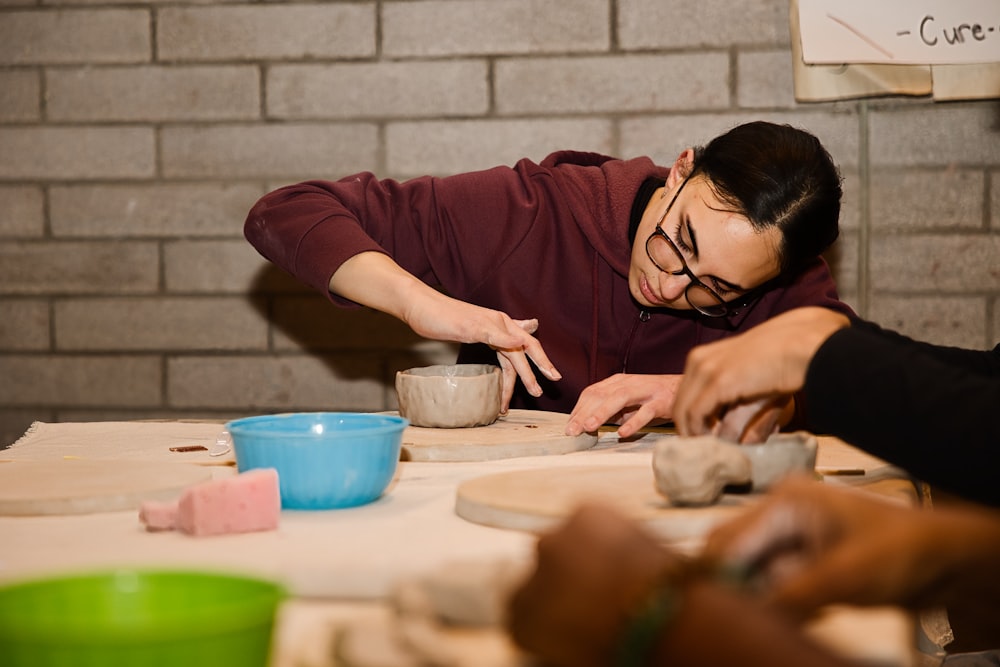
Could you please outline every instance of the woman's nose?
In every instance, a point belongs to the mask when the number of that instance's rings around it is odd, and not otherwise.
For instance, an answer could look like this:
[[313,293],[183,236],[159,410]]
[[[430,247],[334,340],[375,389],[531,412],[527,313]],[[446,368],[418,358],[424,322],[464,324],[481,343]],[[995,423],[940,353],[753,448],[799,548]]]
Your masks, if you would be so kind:
[[691,282],[691,278],[684,274],[676,275],[660,271],[660,275],[659,284],[662,296],[666,300],[680,299]]

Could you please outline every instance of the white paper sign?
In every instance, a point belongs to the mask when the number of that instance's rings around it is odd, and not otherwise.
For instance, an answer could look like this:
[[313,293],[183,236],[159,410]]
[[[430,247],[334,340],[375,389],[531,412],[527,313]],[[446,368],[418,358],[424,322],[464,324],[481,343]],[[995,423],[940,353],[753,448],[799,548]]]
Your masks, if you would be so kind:
[[1000,0],[798,0],[802,53],[804,62],[811,64],[879,63],[890,64],[955,64],[1000,62]]

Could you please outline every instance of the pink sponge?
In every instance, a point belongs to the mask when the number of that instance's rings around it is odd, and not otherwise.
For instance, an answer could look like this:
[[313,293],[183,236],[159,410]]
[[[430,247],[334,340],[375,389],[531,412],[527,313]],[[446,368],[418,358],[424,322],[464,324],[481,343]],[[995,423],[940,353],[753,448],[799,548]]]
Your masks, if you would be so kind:
[[174,503],[149,501],[142,503],[139,513],[140,520],[150,531],[175,529],[191,535],[199,536],[271,530],[278,528],[280,513],[280,497],[277,471],[273,469],[254,469],[230,478],[207,481],[185,489],[178,501]]

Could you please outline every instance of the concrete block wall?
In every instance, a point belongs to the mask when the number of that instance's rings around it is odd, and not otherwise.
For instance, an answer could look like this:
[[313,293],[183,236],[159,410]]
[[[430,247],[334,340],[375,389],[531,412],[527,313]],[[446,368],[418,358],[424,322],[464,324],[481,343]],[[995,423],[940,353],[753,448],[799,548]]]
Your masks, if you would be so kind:
[[287,183],[314,177],[335,178],[365,169],[396,178],[481,168],[569,148],[670,161],[686,146],[703,142],[740,121],[761,118],[804,126],[821,137],[843,169],[846,193],[842,238],[831,255],[844,296],[866,317],[934,342],[983,348],[1000,341],[1000,105],[995,101],[946,103],[898,98],[798,105],[793,98],[787,0],[356,0],[333,2],[244,2],[240,0],[0,0],[0,445],[15,439],[32,421],[229,417],[260,412],[317,409],[377,410],[393,408],[392,375],[397,368],[451,360],[452,346],[420,340],[400,324],[374,312],[337,310],[264,262],[242,238],[244,214],[262,193]]

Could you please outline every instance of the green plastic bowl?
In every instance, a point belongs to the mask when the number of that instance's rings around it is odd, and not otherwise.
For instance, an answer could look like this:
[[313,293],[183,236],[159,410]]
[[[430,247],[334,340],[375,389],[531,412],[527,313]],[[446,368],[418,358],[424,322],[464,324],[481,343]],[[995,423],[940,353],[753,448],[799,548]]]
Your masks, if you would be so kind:
[[116,570],[96,573],[62,576],[0,585],[0,661],[4,666],[87,667],[147,666],[198,667],[202,665],[265,666],[269,661],[274,618],[286,591],[278,584],[260,579],[207,572]]

